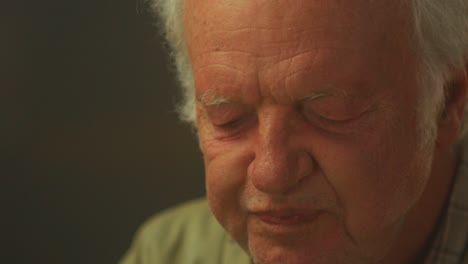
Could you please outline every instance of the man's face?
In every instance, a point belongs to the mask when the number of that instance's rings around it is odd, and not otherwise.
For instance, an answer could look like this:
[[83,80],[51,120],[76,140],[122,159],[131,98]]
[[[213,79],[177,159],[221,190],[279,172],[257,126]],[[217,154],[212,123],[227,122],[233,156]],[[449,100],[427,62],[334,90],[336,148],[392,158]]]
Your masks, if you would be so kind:
[[416,61],[409,37],[411,33],[410,9],[402,7],[400,1],[376,1],[354,0],[350,1],[306,0],[289,1],[207,0],[185,0],[186,39],[193,68],[197,100],[197,120],[206,169],[207,196],[214,215],[239,244],[248,251],[256,263],[342,263],[373,262],[384,256],[396,237],[406,214],[420,196],[429,176],[432,159],[433,141],[423,137],[421,118],[422,90],[417,84]]

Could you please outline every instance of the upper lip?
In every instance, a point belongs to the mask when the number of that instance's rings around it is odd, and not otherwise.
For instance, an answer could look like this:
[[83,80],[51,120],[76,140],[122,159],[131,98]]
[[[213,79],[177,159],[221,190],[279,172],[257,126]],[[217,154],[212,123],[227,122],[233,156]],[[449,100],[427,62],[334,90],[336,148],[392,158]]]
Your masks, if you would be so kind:
[[256,218],[267,224],[278,226],[278,225],[283,226],[293,226],[300,225],[312,221],[318,217],[321,211],[317,210],[288,209],[283,209],[279,210],[263,210],[253,211],[252,214]]
[[276,209],[270,210],[266,209],[268,210],[252,210],[251,212],[254,214],[261,214],[274,216],[283,217],[281,216],[299,215],[310,214],[315,212],[318,210],[313,210],[293,209]]
[[321,210],[311,209],[301,209],[287,208],[283,208],[281,209],[266,209],[254,210],[250,210],[251,213],[255,215],[266,215],[274,217],[286,217],[291,216],[302,215],[306,216],[309,215],[313,215],[319,212]]

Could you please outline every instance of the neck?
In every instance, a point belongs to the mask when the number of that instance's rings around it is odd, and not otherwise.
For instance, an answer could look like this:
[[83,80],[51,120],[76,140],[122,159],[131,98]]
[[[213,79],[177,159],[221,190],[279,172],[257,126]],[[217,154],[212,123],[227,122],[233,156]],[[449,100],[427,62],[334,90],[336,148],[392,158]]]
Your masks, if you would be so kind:
[[409,212],[404,222],[399,236],[387,256],[391,256],[383,261],[384,264],[405,263],[420,263],[425,257],[433,235],[438,223],[438,221],[442,214],[447,200],[449,196],[456,168],[457,157],[454,151],[450,150],[445,152],[436,151],[430,177],[426,187],[419,200]]

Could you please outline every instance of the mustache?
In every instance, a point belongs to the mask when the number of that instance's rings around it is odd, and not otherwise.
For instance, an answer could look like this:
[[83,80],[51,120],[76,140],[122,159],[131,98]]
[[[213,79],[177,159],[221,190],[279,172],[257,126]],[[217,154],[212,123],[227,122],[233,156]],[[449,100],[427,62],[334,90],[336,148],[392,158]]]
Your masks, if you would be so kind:
[[273,195],[257,192],[258,193],[243,192],[240,197],[242,207],[248,211],[271,211],[288,209],[301,210],[323,210],[338,213],[340,207],[337,199],[326,194],[319,194],[305,193],[290,195],[285,194]]

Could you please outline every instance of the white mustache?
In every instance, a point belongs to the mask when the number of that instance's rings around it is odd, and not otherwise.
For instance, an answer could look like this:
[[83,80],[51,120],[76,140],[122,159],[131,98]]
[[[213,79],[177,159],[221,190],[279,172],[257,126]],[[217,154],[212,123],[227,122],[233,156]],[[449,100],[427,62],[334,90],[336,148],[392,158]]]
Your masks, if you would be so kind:
[[328,197],[324,195],[316,194],[303,194],[297,195],[297,194],[289,196],[287,195],[276,195],[274,196],[261,193],[252,194],[244,193],[241,197],[241,203],[242,207],[249,211],[255,212],[268,211],[298,210],[310,211],[321,210],[334,212],[338,212],[339,206],[335,198],[333,197]]

